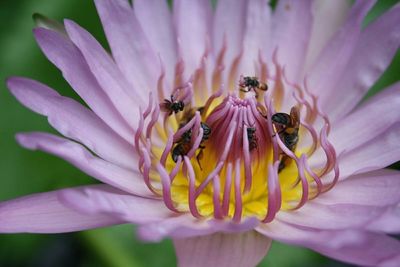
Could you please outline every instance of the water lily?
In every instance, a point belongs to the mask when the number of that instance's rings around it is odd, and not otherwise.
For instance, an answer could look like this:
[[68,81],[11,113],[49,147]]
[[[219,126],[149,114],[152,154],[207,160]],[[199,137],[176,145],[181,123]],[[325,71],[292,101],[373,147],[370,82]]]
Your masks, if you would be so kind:
[[265,0],[219,0],[214,10],[208,0],[174,0],[172,13],[164,0],[135,0],[133,8],[126,0],[96,0],[96,4],[111,50],[111,55],[89,33],[74,22],[65,19],[63,27],[56,27],[46,19],[33,31],[38,44],[49,60],[59,68],[66,80],[88,106],[83,105],[38,82],[26,78],[12,77],[7,82],[10,91],[23,105],[47,117],[49,122],[63,137],[45,133],[19,133],[16,140],[27,149],[44,151],[61,157],[103,183],[42,193],[0,203],[0,232],[61,233],[125,223],[138,224],[138,235],[145,240],[157,241],[168,237],[174,240],[179,266],[255,266],[267,253],[272,240],[303,246],[338,260],[365,266],[398,266],[400,259],[400,242],[387,234],[400,233],[400,176],[398,171],[383,169],[399,159],[400,84],[396,84],[364,103],[358,105],[367,91],[387,68],[400,43],[400,9],[397,5],[363,29],[361,23],[375,1],[308,1],[281,0],[273,12]]

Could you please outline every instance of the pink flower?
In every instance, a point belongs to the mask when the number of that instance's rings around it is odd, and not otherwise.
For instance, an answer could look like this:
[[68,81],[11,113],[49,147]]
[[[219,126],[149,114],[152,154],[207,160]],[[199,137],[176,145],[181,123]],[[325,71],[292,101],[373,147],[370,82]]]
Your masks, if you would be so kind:
[[24,232],[41,233],[68,232],[124,223],[138,224],[140,237],[154,241],[168,237],[173,238],[180,266],[255,266],[267,253],[272,239],[309,248],[335,259],[365,266],[398,266],[400,261],[400,242],[386,234],[400,233],[400,176],[397,171],[382,169],[399,159],[400,84],[396,84],[365,103],[356,106],[388,65],[400,44],[400,7],[396,6],[362,30],[361,23],[375,1],[357,1],[351,6],[345,1],[299,1],[281,0],[273,13],[264,0],[219,0],[215,12],[208,1],[175,0],[172,15],[164,0],[136,0],[133,10],[126,0],[97,0],[96,4],[111,50],[111,57],[90,34],[72,21],[65,20],[65,32],[37,27],[34,33],[40,47],[49,60],[61,70],[64,77],[86,103],[86,107],[33,80],[14,77],[6,81],[10,90],[23,105],[48,117],[49,123],[66,138],[44,133],[17,134],[18,143],[29,149],[45,151],[63,158],[103,183],[42,193],[0,203],[0,233]]

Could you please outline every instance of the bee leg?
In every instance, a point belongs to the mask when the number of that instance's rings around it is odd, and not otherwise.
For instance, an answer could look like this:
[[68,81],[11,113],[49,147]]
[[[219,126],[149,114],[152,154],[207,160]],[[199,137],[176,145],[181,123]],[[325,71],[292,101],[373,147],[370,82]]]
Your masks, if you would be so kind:
[[197,154],[196,159],[200,168],[200,170],[203,170],[201,165],[200,160],[202,160],[203,156],[203,148],[201,148],[200,152]]
[[281,158],[278,169],[278,173],[279,173],[287,166],[292,162],[292,160],[288,155],[284,154]]
[[267,91],[268,90],[268,86],[266,84],[263,86],[260,85],[258,88],[263,91]]
[[285,164],[283,160],[281,160],[279,164],[278,171],[279,174],[285,167]]
[[246,92],[246,93],[250,91],[251,89],[250,90],[247,86],[246,88],[248,89],[242,88],[240,88],[240,91],[245,92]]
[[201,116],[204,112],[205,107],[204,106],[200,107],[196,110],[199,111],[199,112]]

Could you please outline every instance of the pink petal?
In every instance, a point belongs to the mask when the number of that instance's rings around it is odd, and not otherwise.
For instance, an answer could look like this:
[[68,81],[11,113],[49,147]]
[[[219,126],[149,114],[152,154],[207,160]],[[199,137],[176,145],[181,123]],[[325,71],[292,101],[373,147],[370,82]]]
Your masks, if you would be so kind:
[[235,58],[241,53],[244,34],[244,25],[246,14],[246,7],[248,0],[218,0],[216,10],[214,16],[212,41],[213,39],[213,49],[215,54],[218,55],[226,44],[225,62],[224,60],[225,66],[230,66]]
[[344,119],[339,121],[333,125],[331,134],[329,138],[336,150],[338,154],[345,150],[349,151],[354,148],[366,143],[372,139],[384,133],[394,124],[400,121],[400,83],[396,83],[396,84],[383,91],[358,108]]
[[352,228],[357,228],[361,229],[366,228],[369,222],[381,215],[385,212],[385,207],[360,205],[345,203],[347,204],[321,204],[311,201],[300,209],[295,211],[282,211],[277,214],[276,218],[284,222],[294,224],[300,226],[329,230],[345,229]]
[[219,266],[217,267],[252,267],[257,265],[267,253],[271,244],[271,239],[265,237],[254,231],[250,231],[245,233],[231,233],[233,234],[220,233],[199,237],[180,239],[174,239],[174,245],[176,250],[178,261],[178,265],[181,267]]
[[84,58],[80,52],[70,40],[55,32],[45,29],[39,28],[34,30],[34,34],[37,41],[42,50],[49,60],[61,70],[64,77],[73,88],[77,92],[93,111],[117,132],[126,139],[131,138],[132,134],[132,131],[120,115],[91,72]]
[[31,133],[27,134],[17,134],[17,141],[26,148],[33,150],[41,150],[60,157],[69,162],[89,175],[103,182],[130,193],[141,196],[152,196],[152,194],[145,185],[141,178],[141,174],[135,171],[125,169],[94,156],[82,146],[72,141],[49,134],[43,133]]
[[358,245],[360,238],[368,232],[351,229],[339,230],[324,230],[308,227],[301,227],[288,223],[283,222],[275,219],[273,222],[266,224],[260,224],[260,226],[256,228],[256,231],[268,237],[281,242],[296,245],[307,246],[307,247],[320,245],[332,249],[341,249],[343,246]]
[[[131,86],[130,86],[111,58],[99,43],[85,30],[73,22],[65,19],[64,23],[68,34],[72,41],[80,50],[88,64],[90,69],[103,89],[126,121],[135,129],[138,123],[139,112],[138,105],[143,103],[148,98],[140,94],[141,90],[136,90]],[[128,58],[128,54],[124,56]]]
[[317,63],[311,67],[309,74],[309,87],[315,94],[319,96],[319,100],[322,107],[325,107],[326,104],[331,101],[332,95],[335,94],[337,87],[337,82],[340,78],[343,72],[347,71],[347,65],[360,37],[362,23],[365,16],[376,1],[372,0],[363,0],[355,3],[349,13],[347,21],[343,27],[339,29],[324,48],[315,61]]
[[372,206],[386,206],[400,203],[400,171],[388,170],[385,169],[381,170],[359,175],[353,176],[345,180],[340,182],[331,190],[315,199],[314,202],[327,205],[342,204],[350,204]]
[[[264,235],[277,241],[294,245],[307,246],[320,245],[324,245],[330,248],[339,248],[343,246],[343,245],[357,243],[357,236],[361,233],[350,230],[321,230],[313,228],[300,227],[292,224],[283,222],[278,220],[275,220],[270,223],[266,224],[260,224],[255,230]],[[353,237],[355,234],[355,238]]]
[[[142,98],[146,98],[149,91],[156,87],[157,77],[160,73],[159,59],[152,49],[152,44],[148,42],[144,32],[140,25],[128,0],[96,0],[95,4],[112,51],[112,55],[124,76],[129,82],[135,88]],[[150,16],[151,19],[156,20],[155,14]]]
[[387,265],[391,262],[399,258],[400,252],[400,241],[382,234],[373,233],[356,230],[330,231],[325,231],[309,228],[302,228],[276,221],[269,224],[263,224],[255,230],[269,237],[281,242],[308,247],[324,255],[343,261],[364,266],[397,266],[395,265]]
[[58,197],[59,191],[53,191],[51,192],[36,194],[7,201],[0,203],[0,233],[16,233],[20,232],[41,233],[55,233],[70,232],[108,226],[123,223],[123,221],[115,217],[107,216],[103,214],[81,214],[63,204]]
[[38,82],[28,79],[15,77],[8,79],[7,84],[14,96],[24,105],[38,113],[47,116],[50,124],[62,134],[69,138],[76,140],[84,144],[90,149],[101,157],[111,162],[128,168],[132,168],[132,162],[137,161],[137,155],[132,145],[122,139],[91,111],[72,99],[61,96],[55,91],[48,87]]
[[312,9],[312,1],[310,0],[299,1],[291,0],[282,0],[278,2],[273,18],[272,33],[273,50],[277,49],[279,62],[285,64],[285,68],[289,79],[296,82],[300,77],[302,69],[305,63],[305,59],[311,33],[313,18],[311,13]]
[[343,154],[339,156],[340,179],[344,179],[352,175],[363,173],[384,168],[399,160],[400,156],[400,143],[397,141],[400,134],[400,123],[396,123],[396,124],[387,129],[386,132],[355,149]]
[[345,22],[349,11],[351,7],[351,1],[345,0],[338,0],[334,1],[314,1],[313,6],[313,25],[312,30],[307,56],[306,65],[305,69],[308,70],[310,65],[313,65],[317,57],[323,48],[328,42],[333,35]]
[[239,223],[234,222],[214,219],[208,220],[200,220],[194,217],[190,214],[180,214],[182,215],[162,220],[164,221],[144,225],[139,228],[139,235],[141,239],[149,241],[157,242],[167,237],[175,238],[179,239],[199,236],[208,235],[218,232],[236,233],[249,231],[255,228],[259,224],[259,220],[256,218],[248,218]]
[[148,40],[155,52],[159,55],[165,66],[168,81],[172,83],[174,76],[174,67],[177,62],[177,47],[175,34],[172,22],[171,13],[165,0],[135,0],[133,4],[136,17]]
[[340,249],[331,249],[321,246],[309,247],[312,249],[322,254],[332,258],[351,263],[364,266],[381,267],[394,267],[398,266],[400,257],[400,242],[394,238],[389,237],[385,235],[379,234],[365,233],[363,237],[360,239],[360,243],[355,246],[345,246]]
[[248,2],[246,16],[244,37],[242,41],[243,43],[243,55],[241,59],[240,74],[253,76],[256,72],[255,67],[255,62],[258,63],[260,52],[264,55],[270,55],[272,47],[270,47],[271,31],[271,9],[267,2],[263,0],[254,0]]
[[377,232],[381,232],[393,234],[399,234],[400,232],[400,206],[398,203],[398,205],[390,207],[380,216],[379,217],[374,219],[369,225],[368,223],[367,229],[373,231]]
[[355,107],[362,99],[369,89],[377,80],[387,68],[391,62],[400,45],[400,5],[397,5],[389,11],[370,24],[362,33],[352,56],[351,57],[345,71],[335,87],[334,92],[327,103],[326,111],[334,118],[340,119]]
[[397,267],[399,262],[400,262],[400,257],[399,255],[384,261],[381,265],[384,267]]
[[207,41],[210,39],[211,23],[212,18],[211,13],[211,1],[197,0],[190,1],[184,0],[174,0],[174,20],[179,46],[180,54],[185,64],[185,71],[188,75],[187,76],[191,75],[199,66],[202,58],[206,51]]
[[207,221],[199,220],[190,214],[183,214],[176,217],[169,218],[161,222],[149,224],[144,225],[138,228],[138,235],[142,240],[154,242],[158,242],[168,237],[179,238],[185,238],[189,237],[207,235],[215,233],[218,229],[213,229],[208,223]]
[[106,214],[127,222],[142,224],[161,221],[174,214],[166,208],[163,201],[135,196],[107,185],[102,184],[90,187],[85,187],[71,188],[63,190],[59,193],[60,198],[65,205],[82,213],[93,214]]

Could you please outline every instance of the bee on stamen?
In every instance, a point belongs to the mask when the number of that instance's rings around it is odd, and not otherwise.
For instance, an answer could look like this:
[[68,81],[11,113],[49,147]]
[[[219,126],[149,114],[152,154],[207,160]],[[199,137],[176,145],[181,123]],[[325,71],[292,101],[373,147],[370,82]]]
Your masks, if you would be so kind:
[[209,139],[209,137],[211,133],[211,128],[205,123],[201,122],[201,127],[203,130],[203,134],[201,142],[199,146],[200,151],[199,152],[196,157],[198,163],[201,170],[202,170],[202,165],[201,167],[200,161],[203,157],[203,149],[205,149],[205,147],[204,142]]
[[268,89],[268,85],[265,83],[260,82],[257,77],[253,77],[245,76],[247,77],[242,77],[239,82],[239,85],[240,91],[245,92],[247,92],[254,91],[256,99],[257,97],[258,99],[258,95],[257,88],[258,90],[267,91]]
[[178,113],[179,111],[183,111],[184,107],[185,106],[183,101],[174,99],[174,97],[175,96],[171,95],[170,100],[166,99],[164,99],[164,102],[160,104],[160,109],[163,111],[168,113],[168,116],[172,115],[172,113]]
[[249,143],[249,151],[251,151],[258,148],[258,139],[256,135],[256,128],[254,127],[248,127],[247,130],[247,136]]
[[[299,109],[296,107],[292,107],[290,114],[282,113],[276,113],[272,116],[271,120],[275,127],[280,138],[286,147],[293,152],[295,151],[299,138],[298,134],[300,125],[300,118]],[[281,160],[278,171],[279,173],[291,160],[288,155],[283,155]]]
[[191,147],[191,143],[192,129],[189,129],[189,130],[183,133],[181,137],[176,143],[176,144],[172,150],[171,154],[172,156],[173,161],[176,162],[178,161],[179,156],[183,156],[187,154],[190,151]]
[[[189,152],[192,147],[192,129],[188,130],[182,134],[181,138],[176,142],[174,148],[173,148],[171,153],[173,161],[177,163],[179,156],[185,156]],[[201,122],[200,126],[203,130],[203,135],[200,144],[198,148],[200,150],[197,155],[196,158],[197,161],[201,170],[202,170],[202,165],[201,167],[200,161],[203,157],[203,149],[205,149],[205,147],[204,142],[208,140],[211,133],[211,128],[205,123]]]

